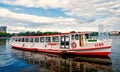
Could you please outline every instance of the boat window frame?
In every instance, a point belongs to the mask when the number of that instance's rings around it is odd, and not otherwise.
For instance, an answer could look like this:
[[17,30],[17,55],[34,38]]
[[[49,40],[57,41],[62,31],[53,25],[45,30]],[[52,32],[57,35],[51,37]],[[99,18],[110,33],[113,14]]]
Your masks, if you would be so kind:
[[35,42],[39,42],[39,37],[35,37]]
[[40,42],[43,43],[44,43],[45,39],[44,37],[40,37]]
[[59,36],[53,36],[52,38],[52,42],[59,42],[60,38],[59,40]]
[[75,39],[75,35],[73,33],[71,36],[71,40],[74,40]]
[[14,39],[13,37],[13,42],[17,42],[17,37],[15,37]]
[[49,36],[50,37],[45,37],[45,41],[47,42],[51,42],[51,37]]
[[29,38],[25,38],[25,42],[29,42]]
[[74,38],[75,36],[75,40],[79,40],[79,35],[77,34],[75,34]]
[[15,42],[15,38],[12,38],[12,42]]
[[34,38],[32,36],[29,41],[30,42],[34,42]]
[[21,42],[25,42],[25,38],[23,38],[25,37],[21,38]]
[[21,38],[19,38],[18,37],[17,42],[21,42]]
[[17,36],[15,39],[15,42],[17,42]]
[[89,34],[85,34],[85,39],[89,39]]

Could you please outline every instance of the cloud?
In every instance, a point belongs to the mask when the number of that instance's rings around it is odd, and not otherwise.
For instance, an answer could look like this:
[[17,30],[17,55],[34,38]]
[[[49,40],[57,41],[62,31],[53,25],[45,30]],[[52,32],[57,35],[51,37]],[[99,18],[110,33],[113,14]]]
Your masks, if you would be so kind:
[[52,8],[59,8],[67,6],[67,3],[70,1],[66,0],[61,0],[63,1],[55,0],[50,1],[52,0],[2,0],[4,1],[0,1],[2,3],[13,5],[17,5],[29,7],[36,7],[49,8],[49,7]]
[[66,14],[70,15],[83,16],[92,16],[96,15],[103,14],[105,13],[106,15],[106,11],[109,12],[113,11],[111,12],[115,11],[113,10],[119,8],[120,10],[120,1],[118,0],[70,0],[72,1],[68,0],[51,0],[53,1],[49,0],[1,0],[0,3],[4,3],[5,4],[21,6],[30,7],[42,8],[47,9],[52,8],[56,9],[60,8],[64,10]]
[[20,5],[19,6],[31,7],[42,8],[46,9],[51,8],[56,9],[60,8],[65,11],[67,11],[65,12],[69,14],[67,15],[73,15],[73,14],[81,16],[82,15],[88,15],[89,16],[91,14],[95,14],[95,9],[96,9],[94,5],[94,0],[93,1],[83,0],[70,0],[72,1],[66,0],[60,0],[62,1],[56,0],[51,0],[53,1],[49,0],[2,0],[4,1],[0,1],[2,3],[12,5],[18,5],[16,6]]
[[55,27],[61,25],[65,24],[63,25],[67,25],[69,26],[72,22],[74,25],[74,21],[76,23],[74,18],[64,18],[62,17],[54,18],[39,16],[32,15],[20,13],[15,13],[3,8],[0,8],[0,20],[1,18],[0,22],[1,24],[9,26],[8,27],[8,31],[17,31],[15,30],[19,31],[23,31],[23,30],[25,31],[30,30],[28,31],[42,30],[46,29],[45,32],[48,28],[49,29],[48,32],[51,28],[51,31],[55,31],[54,28]]
[[[12,31],[16,32],[15,31],[16,29],[19,29],[19,31],[18,32],[24,30],[24,31],[28,30],[33,31],[33,30],[50,31],[66,31],[64,32],[70,31],[74,31],[72,30],[79,31],[83,31],[81,30],[88,31],[97,31],[99,23],[100,24],[104,24],[105,28],[109,30],[120,30],[120,0],[51,0],[53,1],[49,0],[1,0],[0,3],[9,4],[9,5],[18,6],[26,7],[31,8],[31,7],[34,8],[52,9],[60,9],[67,15],[71,17],[71,18],[58,17],[56,18],[40,16],[31,15],[22,13],[15,13],[3,8],[0,8],[0,15],[1,19],[0,23],[5,24],[6,24],[9,26],[9,30]],[[19,28],[18,28],[17,27],[21,27],[23,29],[21,30]],[[14,25],[17,28],[15,29]],[[13,24],[14,26],[10,26]],[[19,10],[18,8],[17,10]],[[11,29],[12,27],[12,30]]]

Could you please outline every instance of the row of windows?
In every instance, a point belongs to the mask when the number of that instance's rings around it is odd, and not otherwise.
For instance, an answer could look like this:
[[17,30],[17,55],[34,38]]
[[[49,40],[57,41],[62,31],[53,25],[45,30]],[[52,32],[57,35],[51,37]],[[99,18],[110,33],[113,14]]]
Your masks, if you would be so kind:
[[[59,42],[59,36],[55,36],[51,37],[42,37],[30,38],[13,38],[13,41],[22,42]],[[71,36],[71,40],[79,40],[80,36],[79,34],[72,34]]]
[[40,37],[32,38],[13,38],[13,41],[20,42],[59,42],[59,37],[57,36],[53,36],[55,37],[42,37],[38,38]]
[[79,39],[79,35],[77,34],[73,35],[71,35],[71,39],[74,40],[78,40]]

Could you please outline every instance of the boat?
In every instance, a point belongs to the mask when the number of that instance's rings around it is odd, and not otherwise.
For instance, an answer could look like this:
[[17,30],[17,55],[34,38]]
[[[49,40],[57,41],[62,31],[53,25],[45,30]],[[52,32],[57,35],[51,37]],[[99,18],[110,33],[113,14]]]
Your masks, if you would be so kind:
[[88,56],[86,55],[93,56],[109,56],[110,52],[111,54],[111,49],[112,45],[111,47],[112,40],[108,37],[106,39],[106,37],[102,39],[97,38],[93,38],[89,35],[91,34],[87,32],[75,32],[73,33],[69,32],[71,33],[67,33],[51,34],[47,35],[31,36],[13,36],[12,39],[11,44],[12,48],[20,49],[23,50],[39,52],[54,54],[62,55],[63,54],[68,54],[81,55]]

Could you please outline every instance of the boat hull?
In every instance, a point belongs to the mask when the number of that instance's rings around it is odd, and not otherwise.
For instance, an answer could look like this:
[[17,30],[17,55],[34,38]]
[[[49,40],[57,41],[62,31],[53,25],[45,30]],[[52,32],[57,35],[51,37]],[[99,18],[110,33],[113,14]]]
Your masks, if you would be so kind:
[[12,44],[12,48],[22,50],[28,51],[39,52],[48,53],[55,54],[59,55],[64,53],[63,52],[59,50],[60,51],[46,49],[42,49],[32,48],[23,48],[25,47],[13,46]]
[[108,57],[111,52],[83,52],[85,53],[77,52],[72,53],[76,55],[89,56],[95,56],[104,57]]
[[93,56],[108,56],[111,52],[111,46],[105,46],[103,47],[93,48],[89,48],[85,49],[85,48],[80,49],[71,51],[68,51],[76,55],[80,55]]
[[83,50],[59,50],[45,49],[31,48],[26,48],[12,45],[12,48],[23,50],[27,51],[40,52],[47,53],[60,55],[65,54],[71,54],[75,55],[88,56],[103,56],[101,57],[105,56],[103,57],[109,56],[109,55],[111,52],[111,47],[110,46],[105,48],[98,48],[97,50],[97,48],[89,50],[84,49],[86,50],[82,49]]

